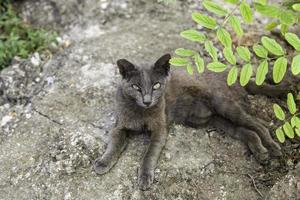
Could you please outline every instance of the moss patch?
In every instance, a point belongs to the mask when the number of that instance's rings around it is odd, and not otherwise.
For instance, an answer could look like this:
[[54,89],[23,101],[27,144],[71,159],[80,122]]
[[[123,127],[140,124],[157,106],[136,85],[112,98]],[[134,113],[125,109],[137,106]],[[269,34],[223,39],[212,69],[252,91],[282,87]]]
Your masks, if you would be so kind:
[[57,38],[57,33],[50,31],[45,30],[41,28],[36,28],[25,22],[19,17],[14,9],[10,0],[5,0],[0,3],[0,70],[8,66],[11,62],[14,56],[18,56],[22,58],[27,58],[29,54],[36,51],[40,52],[45,50],[49,47],[50,43],[55,41],[56,36]]

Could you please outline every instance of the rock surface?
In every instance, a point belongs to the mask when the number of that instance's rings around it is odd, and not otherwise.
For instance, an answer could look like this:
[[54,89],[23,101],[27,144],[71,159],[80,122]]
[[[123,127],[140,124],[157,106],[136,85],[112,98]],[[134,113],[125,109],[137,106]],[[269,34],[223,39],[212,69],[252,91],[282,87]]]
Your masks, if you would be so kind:
[[[137,171],[148,140],[146,135],[133,135],[128,146],[119,161],[109,173],[98,177],[90,168],[94,159],[103,153],[105,149],[109,131],[114,122],[113,110],[114,106],[114,94],[119,77],[115,64],[117,58],[127,58],[135,62],[154,62],[158,57],[179,47],[192,47],[192,45],[181,38],[178,33],[191,26],[190,13],[200,3],[196,1],[178,1],[178,4],[166,6],[153,0],[149,1],[121,1],[95,0],[89,1],[67,0],[39,1],[30,0],[21,2],[20,8],[24,17],[33,23],[59,29],[63,39],[72,39],[72,44],[64,51],[58,53],[48,61],[38,60],[36,55],[26,61],[19,62],[1,72],[1,76],[5,84],[5,93],[1,96],[0,111],[0,195],[1,199],[126,199],[261,199],[260,193],[266,197],[273,183],[264,183],[265,169],[252,158],[243,144],[213,130],[201,129],[197,130],[176,125],[171,128],[166,146],[162,153],[155,174],[155,183],[149,191],[142,192],[137,189]],[[288,174],[270,190],[270,199],[279,199],[283,196],[274,194],[282,184],[292,183],[297,185],[294,191],[299,189],[299,177]],[[284,189],[288,195],[292,193],[289,189]]]
[[295,170],[290,171],[289,173],[274,185],[271,189],[267,198],[268,199],[272,200],[291,199],[300,199],[300,164],[298,163]]

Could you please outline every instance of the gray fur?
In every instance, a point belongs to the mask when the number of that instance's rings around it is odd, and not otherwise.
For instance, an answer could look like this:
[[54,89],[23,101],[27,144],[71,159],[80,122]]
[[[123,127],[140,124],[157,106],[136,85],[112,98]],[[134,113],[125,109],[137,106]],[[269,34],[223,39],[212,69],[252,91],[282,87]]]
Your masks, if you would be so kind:
[[[167,54],[159,59],[153,66],[136,66],[124,59],[118,60],[117,65],[122,76],[122,80],[117,91],[116,111],[117,121],[115,128],[111,132],[111,138],[105,153],[95,161],[94,166],[96,173],[101,174],[106,173],[117,161],[126,144],[126,135],[131,131],[141,131],[148,130],[151,134],[151,140],[139,171],[138,184],[140,189],[145,190],[149,188],[153,181],[155,168],[161,151],[166,141],[168,128],[171,123],[175,123],[196,128],[210,124],[226,132],[232,136],[245,142],[259,162],[265,163],[269,157],[269,153],[273,156],[281,156],[280,147],[271,137],[268,129],[258,120],[249,115],[242,107],[246,100],[247,93],[245,89],[237,85],[230,87],[226,85],[226,76],[223,74],[219,74],[207,72],[200,76],[190,76],[183,70],[178,69],[170,70],[169,61],[171,55]],[[277,89],[272,86],[266,85],[266,92],[271,96]],[[253,84],[249,84],[251,93],[257,91]]]

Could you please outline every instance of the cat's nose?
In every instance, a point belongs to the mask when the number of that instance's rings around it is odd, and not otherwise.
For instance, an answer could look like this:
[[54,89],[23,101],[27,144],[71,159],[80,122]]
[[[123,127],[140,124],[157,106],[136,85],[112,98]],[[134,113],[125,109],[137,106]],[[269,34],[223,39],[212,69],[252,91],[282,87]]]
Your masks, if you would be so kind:
[[143,99],[143,103],[147,106],[149,106],[151,103],[152,102],[151,97],[149,94],[146,94]]
[[148,107],[151,103],[152,102],[144,102],[146,101],[142,102]]

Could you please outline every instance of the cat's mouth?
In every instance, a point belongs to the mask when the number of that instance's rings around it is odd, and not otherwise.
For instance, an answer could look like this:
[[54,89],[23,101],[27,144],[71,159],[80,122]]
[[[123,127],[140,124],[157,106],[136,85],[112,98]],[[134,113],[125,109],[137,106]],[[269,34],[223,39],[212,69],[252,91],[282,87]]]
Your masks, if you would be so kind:
[[151,105],[152,103],[145,104],[144,102],[144,106],[147,108],[151,107]]
[[147,108],[151,108],[153,106],[152,103],[150,104],[143,104],[143,107],[147,109]]
[[154,106],[155,104],[152,102],[147,103],[141,102],[137,102],[137,104],[141,107],[145,109],[148,109]]
[[156,99],[152,99],[152,100],[147,102],[143,101],[137,101],[137,104],[141,107],[145,109],[148,109],[154,107],[158,104],[159,104],[161,97],[160,97]]

